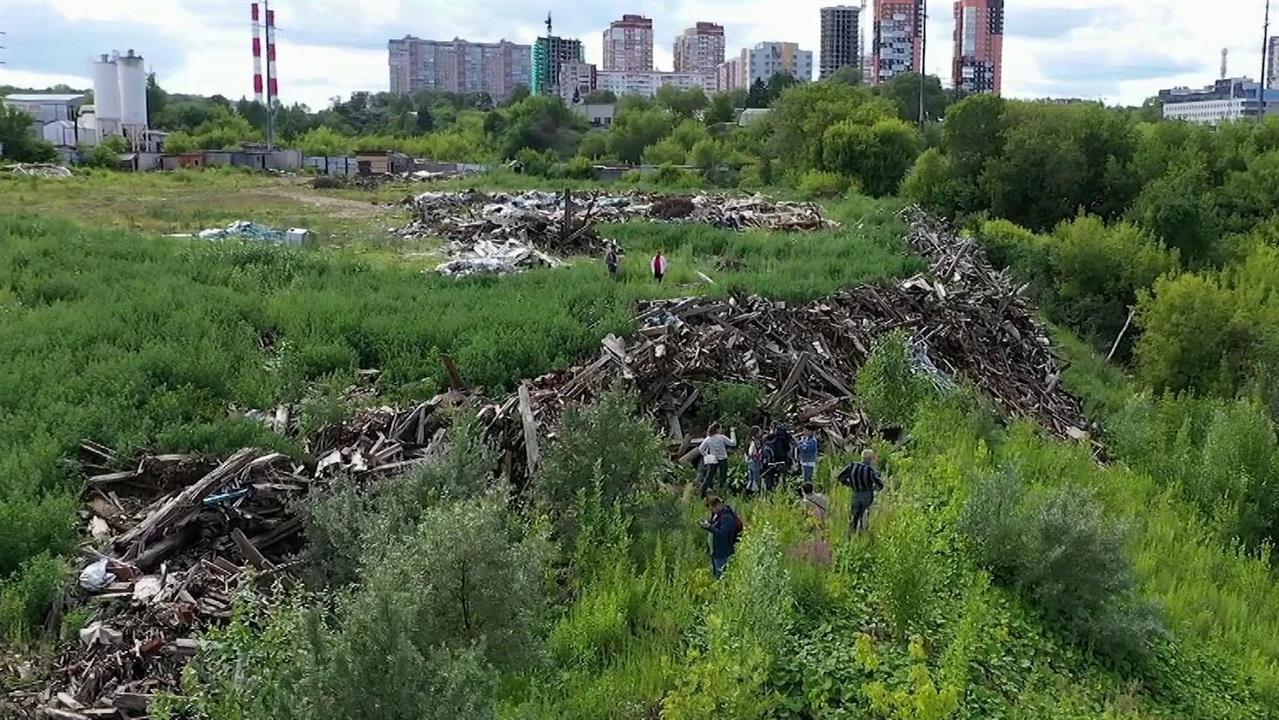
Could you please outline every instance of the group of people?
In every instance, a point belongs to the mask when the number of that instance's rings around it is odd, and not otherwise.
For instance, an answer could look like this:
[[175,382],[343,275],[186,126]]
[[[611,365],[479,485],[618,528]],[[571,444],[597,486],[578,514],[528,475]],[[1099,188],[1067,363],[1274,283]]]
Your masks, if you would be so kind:
[[[751,478],[746,486],[774,490],[782,471],[776,467],[770,481],[770,465],[780,465],[795,460],[801,471],[800,504],[814,519],[819,530],[824,529],[830,510],[829,498],[817,489],[814,478],[820,446],[815,436],[805,428],[796,441],[792,439],[784,426],[778,425],[765,437],[758,428],[751,428],[752,439],[747,451]],[[739,514],[720,496],[713,492],[716,483],[726,484],[728,449],[736,446],[735,432],[725,437],[715,423],[698,449],[703,455],[700,489],[710,508],[710,516],[700,524],[711,536],[711,565],[714,576],[720,579],[734,552],[745,526]],[[864,531],[877,492],[884,489],[883,479],[877,467],[878,459],[874,451],[868,448],[862,451],[859,462],[850,463],[836,475],[836,480],[854,491],[850,512],[850,527],[853,532]],[[829,546],[820,537],[814,544],[815,555],[829,559]],[[707,463],[708,455],[714,459]]]
[[[621,260],[624,256],[624,252],[616,242],[610,242],[604,254],[604,264],[611,279],[615,281],[619,278]],[[660,249],[651,257],[650,268],[653,279],[658,283],[662,283],[667,271],[667,260]]]

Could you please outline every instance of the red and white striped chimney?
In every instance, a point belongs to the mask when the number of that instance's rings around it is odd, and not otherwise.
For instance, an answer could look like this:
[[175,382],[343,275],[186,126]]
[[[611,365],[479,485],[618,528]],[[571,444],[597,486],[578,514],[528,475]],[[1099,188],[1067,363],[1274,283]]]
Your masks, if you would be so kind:
[[259,103],[263,103],[262,51],[260,33],[261,24],[259,10],[259,3],[251,3],[251,20],[253,67],[253,80],[254,100]]
[[268,72],[267,103],[274,103],[278,97],[278,77],[276,69],[275,19],[275,14],[273,10],[267,9],[266,14],[267,52]]

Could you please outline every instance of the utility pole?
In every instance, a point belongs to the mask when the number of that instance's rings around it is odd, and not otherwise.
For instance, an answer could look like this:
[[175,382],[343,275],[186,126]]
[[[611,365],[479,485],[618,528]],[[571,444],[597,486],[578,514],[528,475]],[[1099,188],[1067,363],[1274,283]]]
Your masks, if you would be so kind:
[[919,87],[918,121],[921,134],[923,133],[925,124],[925,103],[924,98],[925,88],[926,42],[927,0],[919,0],[919,23],[918,28],[920,44],[920,65],[918,69],[920,82]]

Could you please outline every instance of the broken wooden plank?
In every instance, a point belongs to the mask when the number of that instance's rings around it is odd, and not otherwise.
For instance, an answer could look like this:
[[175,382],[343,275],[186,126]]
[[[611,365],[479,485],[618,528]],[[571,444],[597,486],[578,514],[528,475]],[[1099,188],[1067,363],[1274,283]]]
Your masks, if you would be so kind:
[[522,422],[527,464],[527,471],[531,475],[537,466],[539,454],[537,431],[537,424],[532,412],[529,394],[529,384],[525,382],[520,384],[518,391],[519,411]]

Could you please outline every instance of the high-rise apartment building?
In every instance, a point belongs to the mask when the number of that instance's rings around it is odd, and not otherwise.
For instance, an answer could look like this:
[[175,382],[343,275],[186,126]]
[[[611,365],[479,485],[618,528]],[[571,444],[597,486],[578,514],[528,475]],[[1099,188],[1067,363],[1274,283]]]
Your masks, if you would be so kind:
[[551,36],[538,37],[532,51],[531,90],[533,94],[554,95],[559,93],[560,68],[562,63],[574,61],[584,62],[584,52],[580,40]]
[[1279,90],[1279,36],[1273,36],[1269,38],[1267,45],[1267,69],[1265,82],[1268,89],[1274,89]]
[[746,87],[741,74],[742,63],[739,57],[728,59],[716,67],[716,88],[718,92],[725,92]]
[[1004,29],[1004,0],[954,0],[955,27],[954,34],[953,82],[955,90],[962,95],[973,94],[1000,94],[1001,90],[1003,33]]
[[497,43],[473,43],[457,38],[450,41],[423,40],[412,36],[388,41],[390,89],[393,93],[408,94],[423,90],[437,90],[457,93],[486,92],[496,102],[504,101],[518,85],[528,85],[530,78],[530,46],[501,41]]
[[874,38],[872,51],[874,58],[872,80],[874,84],[882,83],[901,73],[913,72],[923,66],[923,40],[925,16],[923,5],[924,0],[874,0],[873,34]]
[[833,74],[842,67],[852,67],[860,70],[861,61],[860,50],[859,7],[848,6],[821,7],[820,19],[819,79],[825,78]]
[[621,20],[613,21],[603,35],[603,55],[602,70],[607,71],[647,71],[653,69],[653,35],[652,20],[640,15],[624,14]]
[[709,22],[697,22],[695,26],[685,29],[682,34],[676,37],[673,54],[675,72],[711,74],[716,73],[718,66],[725,60],[725,38],[723,26]]
[[812,52],[800,49],[797,43],[789,42],[759,42],[752,48],[741,49],[738,61],[737,75],[740,83],[737,87],[749,88],[757,79],[767,83],[775,73],[782,72],[790,75],[800,82],[807,82],[811,80],[813,71]]

